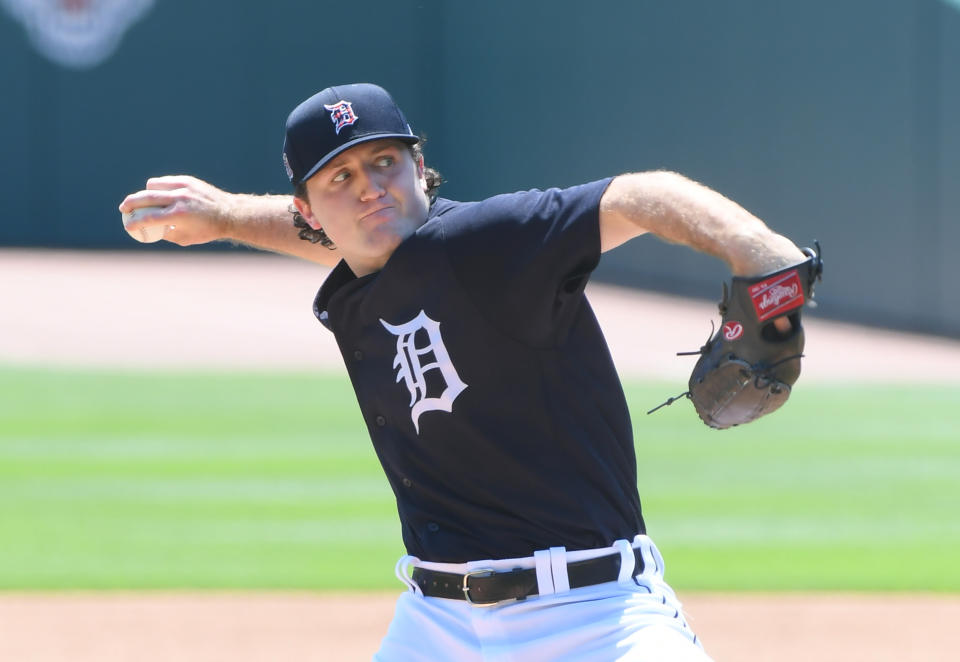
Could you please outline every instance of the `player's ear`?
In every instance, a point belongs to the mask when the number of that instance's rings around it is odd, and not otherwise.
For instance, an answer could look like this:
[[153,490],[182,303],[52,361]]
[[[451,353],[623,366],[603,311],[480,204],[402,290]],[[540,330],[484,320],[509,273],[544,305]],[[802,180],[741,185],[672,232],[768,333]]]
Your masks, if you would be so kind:
[[421,153],[416,160],[417,174],[420,185],[422,189],[425,193],[428,192],[428,185],[426,181],[425,172],[425,161]]
[[314,230],[318,230],[322,229],[320,223],[313,214],[311,206],[307,201],[294,195],[293,203],[305,222]]

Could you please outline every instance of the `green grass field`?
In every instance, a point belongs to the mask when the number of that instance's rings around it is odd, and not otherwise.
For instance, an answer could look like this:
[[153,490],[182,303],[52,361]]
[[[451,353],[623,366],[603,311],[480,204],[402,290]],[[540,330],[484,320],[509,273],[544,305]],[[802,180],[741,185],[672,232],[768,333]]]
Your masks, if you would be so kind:
[[[131,374],[0,368],[0,589],[151,589],[155,588],[398,589],[391,569],[402,548],[392,496],[368,440],[348,381],[342,376],[271,374]],[[702,426],[686,401],[647,416],[644,412],[678,390],[678,384],[628,384],[627,392],[634,416],[642,498],[649,531],[667,558],[667,578],[676,588],[722,590],[960,590],[960,386],[803,385],[786,407],[774,415],[744,428],[717,433]]]

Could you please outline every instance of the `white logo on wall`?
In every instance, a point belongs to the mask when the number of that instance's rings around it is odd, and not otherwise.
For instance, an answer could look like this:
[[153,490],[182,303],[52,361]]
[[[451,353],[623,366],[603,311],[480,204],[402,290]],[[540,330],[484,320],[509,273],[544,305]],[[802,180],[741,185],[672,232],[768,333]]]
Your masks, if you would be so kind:
[[144,15],[154,5],[154,0],[0,0],[0,5],[23,24],[33,45],[45,56],[62,66],[78,69],[89,69],[105,61],[116,49],[123,35],[130,26]]
[[[467,384],[463,383],[451,361],[442,339],[438,322],[430,319],[422,309],[418,316],[405,324],[394,326],[381,319],[381,324],[391,333],[397,336],[397,354],[392,366],[398,370],[396,382],[403,379],[410,393],[411,418],[418,434],[419,432],[419,416],[428,411],[439,411],[452,412],[453,402],[461,392],[467,388]],[[426,374],[432,370],[438,371],[445,387],[437,397],[428,397]],[[416,346],[417,332],[422,330],[426,333],[427,344],[421,347]],[[421,363],[421,358],[426,358],[427,363]]]

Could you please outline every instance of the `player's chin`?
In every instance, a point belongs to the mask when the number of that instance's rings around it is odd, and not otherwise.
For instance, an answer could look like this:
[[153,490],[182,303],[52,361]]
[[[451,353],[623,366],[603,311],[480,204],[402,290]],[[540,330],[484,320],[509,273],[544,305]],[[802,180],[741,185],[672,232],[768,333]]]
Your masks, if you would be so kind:
[[403,233],[399,233],[387,227],[383,226],[369,233],[368,232],[366,244],[368,255],[388,256],[407,238]]
[[400,217],[396,217],[383,220],[374,224],[369,228],[370,236],[376,243],[389,244],[394,246],[398,245],[415,233],[417,226],[408,219]]

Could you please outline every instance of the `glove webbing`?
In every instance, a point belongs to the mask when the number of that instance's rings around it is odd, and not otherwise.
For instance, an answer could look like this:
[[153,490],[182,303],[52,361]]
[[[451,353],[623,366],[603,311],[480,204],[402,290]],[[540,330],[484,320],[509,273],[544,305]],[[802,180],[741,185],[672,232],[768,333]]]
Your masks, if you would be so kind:
[[[761,371],[758,364],[750,367],[756,372],[754,384],[758,389],[763,387],[760,383],[760,378],[766,378],[768,383],[774,381],[771,378],[771,371],[778,366],[788,361],[802,358],[805,356],[801,353],[786,357],[767,366]],[[670,398],[647,412],[648,415],[685,397],[690,398],[692,393],[689,390]],[[677,352],[676,356],[703,355],[707,350],[707,345],[703,345],[700,349],[695,351]],[[711,321],[711,332],[710,337],[713,337],[715,326]]]

